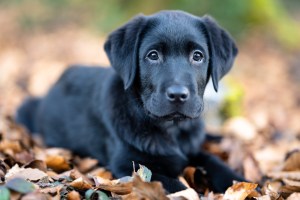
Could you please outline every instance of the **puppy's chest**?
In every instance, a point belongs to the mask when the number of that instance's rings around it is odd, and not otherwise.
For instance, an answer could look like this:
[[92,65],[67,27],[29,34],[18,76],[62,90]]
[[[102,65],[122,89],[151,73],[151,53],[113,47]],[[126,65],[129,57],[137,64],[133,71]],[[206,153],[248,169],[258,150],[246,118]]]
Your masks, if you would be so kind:
[[203,129],[202,124],[196,125],[194,123],[187,121],[189,122],[182,122],[177,124],[172,122],[164,127],[164,131],[169,135],[178,147],[185,155],[192,154],[193,154],[199,151],[202,143],[203,143],[205,136],[204,130]]

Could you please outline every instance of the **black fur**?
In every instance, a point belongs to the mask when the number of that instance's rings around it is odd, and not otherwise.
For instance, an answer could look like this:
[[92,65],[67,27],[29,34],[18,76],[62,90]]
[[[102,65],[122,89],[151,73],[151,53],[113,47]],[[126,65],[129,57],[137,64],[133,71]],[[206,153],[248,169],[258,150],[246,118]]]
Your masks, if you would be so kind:
[[[209,17],[200,18],[180,11],[165,11],[149,16],[138,16],[111,34],[105,44],[105,49],[113,68],[84,67],[76,66],[68,69],[44,98],[40,100],[31,100],[21,106],[17,114],[17,120],[25,125],[32,131],[36,131],[42,134],[48,145],[68,148],[81,155],[89,155],[97,158],[101,164],[108,167],[116,177],[120,177],[132,174],[132,161],[147,166],[153,173],[153,180],[162,181],[166,189],[170,192],[181,190],[185,188],[178,180],[178,176],[187,165],[203,166],[210,180],[211,188],[217,192],[221,192],[231,185],[232,180],[243,180],[218,159],[199,150],[205,137],[204,126],[200,118],[200,114],[203,109],[203,94],[210,75],[217,91],[218,82],[230,69],[237,53],[237,49],[231,37]],[[197,61],[197,56],[202,58]]]

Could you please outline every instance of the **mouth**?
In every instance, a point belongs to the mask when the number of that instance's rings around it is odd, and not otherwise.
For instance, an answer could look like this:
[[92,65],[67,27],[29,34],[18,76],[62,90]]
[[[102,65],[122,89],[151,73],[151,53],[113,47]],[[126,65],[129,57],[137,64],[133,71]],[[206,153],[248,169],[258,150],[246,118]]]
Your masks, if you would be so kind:
[[156,115],[152,113],[148,110],[147,109],[147,113],[151,118],[156,119],[168,121],[181,121],[189,119],[192,119],[192,117],[191,117],[179,112],[176,112],[169,114],[161,116]]

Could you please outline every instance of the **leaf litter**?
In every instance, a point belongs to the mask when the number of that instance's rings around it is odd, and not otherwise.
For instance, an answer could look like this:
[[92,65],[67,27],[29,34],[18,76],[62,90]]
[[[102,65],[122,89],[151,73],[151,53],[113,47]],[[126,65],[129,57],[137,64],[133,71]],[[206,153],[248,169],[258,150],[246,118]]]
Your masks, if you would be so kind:
[[[280,55],[286,53],[277,48],[271,48],[257,37],[253,37],[239,46],[241,50],[237,64],[241,73],[231,72],[246,89],[244,104],[244,118],[239,117],[226,121],[219,131],[226,136],[219,142],[208,142],[204,145],[204,149],[218,156],[226,162],[235,170],[246,177],[249,183],[236,183],[223,194],[212,193],[207,185],[207,180],[201,168],[190,168],[182,174],[190,188],[174,194],[166,194],[161,184],[154,182],[147,182],[137,175],[139,170],[131,176],[116,180],[109,171],[97,165],[97,160],[90,158],[80,158],[68,150],[59,148],[46,148],[38,138],[28,135],[25,129],[16,125],[11,118],[4,117],[7,113],[11,115],[27,94],[42,95],[57,78],[65,68],[65,63],[99,61],[98,46],[99,38],[79,32],[88,38],[80,48],[67,48],[63,53],[55,54],[53,49],[66,49],[61,41],[56,42],[59,37],[67,40],[71,46],[73,41],[81,41],[79,34],[69,34],[62,31],[54,31],[51,35],[39,34],[34,37],[19,38],[25,48],[21,50],[20,46],[11,46],[1,49],[1,71],[3,75],[0,84],[1,93],[0,106],[0,176],[0,199],[136,199],[223,199],[227,198],[232,199],[299,199],[300,171],[298,150],[300,145],[299,139],[300,131],[299,118],[300,114],[299,103],[300,96],[298,90],[297,84],[291,83],[287,71],[291,69],[290,61]],[[20,188],[34,188],[32,192],[23,193],[8,187],[8,182],[16,179],[25,181]],[[37,47],[43,50],[28,51],[28,47],[37,42],[50,45]],[[200,183],[194,180],[195,173],[204,175]],[[10,178],[6,175],[16,166],[20,167]],[[23,83],[28,92],[19,88]],[[142,173],[142,177],[146,178],[150,175]],[[253,66],[260,66],[260,70],[256,70]],[[45,60],[35,59],[45,56]],[[82,55],[95,55],[84,57]],[[257,184],[256,189],[251,189]],[[44,52],[53,52],[48,54]]]
[[[203,174],[203,180],[195,180],[194,176],[198,173],[203,173],[201,168],[188,167],[184,170],[182,179],[189,186],[186,190],[171,194],[167,194],[160,182],[150,182],[152,173],[146,166],[140,165],[137,171],[133,165],[133,175],[119,179],[114,179],[110,172],[103,168],[98,166],[98,161],[92,158],[81,158],[62,148],[47,148],[37,142],[21,127],[15,124],[11,118],[2,119],[0,146],[5,143],[6,150],[0,150],[0,172],[2,183],[0,190],[0,199],[20,198],[25,199],[69,199],[73,200],[82,199],[123,199],[128,200],[151,199],[190,199],[194,200],[223,199],[235,199],[237,200],[252,199],[262,200],[267,199],[298,199],[300,191],[300,151],[296,150],[288,152],[282,160],[281,165],[274,166],[273,170],[264,174],[259,166],[259,162],[255,157],[253,152],[257,147],[247,141],[243,141],[238,146],[235,138],[230,137],[222,139],[220,143],[208,142],[204,145],[205,149],[214,153],[237,170],[243,173],[250,182],[245,182],[235,183],[223,194],[216,194],[209,190],[205,174]],[[29,161],[25,159],[16,159],[16,155],[26,152],[32,155],[32,159]],[[243,151],[241,156],[235,156],[237,151]],[[237,158],[231,159],[232,155]]]

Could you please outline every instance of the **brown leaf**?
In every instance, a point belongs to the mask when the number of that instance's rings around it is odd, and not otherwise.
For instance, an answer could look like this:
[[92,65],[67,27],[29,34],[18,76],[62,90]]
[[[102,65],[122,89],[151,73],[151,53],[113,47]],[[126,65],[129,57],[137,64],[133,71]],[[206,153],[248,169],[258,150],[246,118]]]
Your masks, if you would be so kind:
[[296,181],[288,179],[282,179],[283,182],[287,185],[291,186],[295,186],[300,187],[300,181]]
[[9,170],[9,167],[4,161],[0,160],[0,183],[4,182],[5,180],[5,173],[6,175],[8,168]]
[[288,200],[299,200],[300,198],[300,193],[294,193],[290,195],[287,199]]
[[46,166],[50,168],[56,172],[58,172],[58,173],[66,171],[71,169],[71,165],[70,164],[63,156],[59,155],[49,155],[51,156],[47,156],[46,161]]
[[271,197],[272,200],[276,200],[280,198],[281,198],[279,190],[282,185],[281,182],[276,182],[278,181],[274,182],[266,183],[263,188],[263,193]]
[[155,182],[146,182],[142,181],[140,177],[136,175],[134,175],[132,186],[132,193],[128,195],[123,197],[124,200],[141,200],[145,199],[150,200],[167,200],[169,199],[166,195],[161,183],[159,182],[153,181]]
[[194,167],[187,167],[184,169],[183,176],[189,185],[190,187],[195,188],[194,173],[195,175],[196,168]]
[[89,171],[93,168],[98,164],[98,160],[97,159],[87,158],[82,158],[76,157],[74,160],[74,161],[80,172],[85,173]]
[[207,187],[208,189],[208,183],[206,175],[205,176],[206,172],[205,173],[204,169],[203,169],[199,167],[198,168],[190,167],[186,167],[183,173],[184,179],[188,182],[189,186],[196,190],[199,193],[204,193],[206,189]]
[[23,200],[33,200],[35,199],[38,200],[36,199],[41,200],[51,200],[52,198],[48,195],[41,193],[36,192],[32,192],[32,193],[27,194],[20,199]]
[[227,189],[224,195],[224,199],[228,199],[243,200],[250,194],[254,191],[257,186],[258,185],[254,183],[241,182],[234,184],[234,185]]
[[281,187],[279,192],[281,193],[282,197],[286,198],[293,193],[298,192],[300,192],[300,187],[298,186],[292,186],[286,185]]
[[60,193],[58,192],[63,188],[63,184],[61,184],[53,187],[49,187],[41,188],[38,190],[39,192],[48,194],[52,196],[55,196]]
[[92,188],[92,185],[86,181],[82,179],[84,178],[81,177],[77,179],[70,183],[70,187],[71,186],[78,190],[86,190]]
[[275,179],[281,179],[279,180],[286,179],[299,180],[300,182],[300,171],[294,171],[290,172],[271,172],[267,173],[267,176],[272,178]]
[[260,181],[262,177],[262,173],[258,166],[258,164],[255,159],[254,159],[252,155],[247,155],[243,161],[244,176],[246,179],[247,180],[254,182],[258,182]]
[[96,176],[93,176],[93,179],[96,187],[98,187],[100,185],[109,185],[111,186],[117,184],[117,182],[111,180]]
[[0,151],[8,153],[9,155],[17,153],[19,153],[23,150],[21,146],[19,141],[12,141],[6,140],[2,140],[0,143]]
[[35,168],[40,170],[44,172],[47,172],[47,166],[45,162],[41,160],[34,160],[28,163],[29,164],[24,165],[24,168]]
[[76,191],[72,190],[74,191],[69,192],[67,195],[67,200],[80,200],[81,199],[80,194]]
[[282,170],[283,171],[300,171],[300,151],[296,151],[289,155],[289,156],[285,162],[284,166]]
[[88,173],[93,176],[102,177],[102,178],[112,180],[113,178],[113,177],[111,172],[106,170],[105,168],[101,167],[95,169]]
[[33,153],[31,153],[27,151],[23,151],[19,153],[16,153],[14,156],[14,158],[16,162],[24,164],[30,162],[34,160],[34,156]]
[[101,184],[96,187],[100,189],[101,189],[115,193],[119,195],[125,195],[131,193],[132,189],[132,182],[128,182],[124,183],[118,183],[113,185],[111,184]]
[[38,169],[26,168],[21,168],[16,164],[15,166],[8,171],[5,177],[6,180],[9,180],[17,177],[22,178],[26,180],[35,181],[48,177],[48,175],[44,172]]
[[264,196],[256,197],[254,198],[257,200],[272,200],[270,196],[268,195],[262,195]]
[[88,178],[77,170],[75,169],[74,169],[70,171],[70,178],[75,179],[73,180],[80,178],[84,178],[82,179],[91,185],[94,183]]
[[72,159],[72,155],[71,151],[67,149],[54,147],[55,148],[49,148],[45,150],[47,155],[50,156],[56,156],[58,155],[63,157],[67,160],[68,160]]
[[193,189],[190,188],[182,191],[181,191],[171,194],[167,195],[167,197],[171,200],[185,199],[190,200],[200,200],[198,193]]

